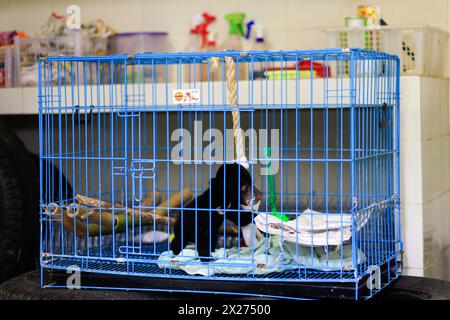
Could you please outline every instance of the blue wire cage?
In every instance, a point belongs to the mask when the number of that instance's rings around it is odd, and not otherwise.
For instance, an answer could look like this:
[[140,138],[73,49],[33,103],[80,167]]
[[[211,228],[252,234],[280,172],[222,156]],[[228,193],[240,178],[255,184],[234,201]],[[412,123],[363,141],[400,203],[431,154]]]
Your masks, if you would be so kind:
[[[47,281],[49,275],[63,274],[75,268],[81,273],[79,287],[151,290],[190,291],[298,298],[336,297],[369,298],[396,279],[402,271],[399,189],[399,59],[395,56],[380,52],[355,49],[328,49],[324,50],[271,52],[151,53],[88,57],[48,57],[39,63],[39,88],[41,236],[41,285],[47,287],[68,286],[64,281]],[[258,206],[230,208],[200,208],[195,205],[197,197],[207,190],[220,165],[236,161],[246,165],[256,187],[263,193]],[[195,216],[193,227],[197,229],[201,213],[220,219],[217,246],[206,256],[211,259],[204,262],[197,249],[200,240],[183,244],[183,250],[177,255],[171,251],[175,222]],[[234,143],[240,134],[245,160],[236,157]],[[240,225],[244,215],[251,218],[246,237]],[[238,220],[233,223],[226,216],[238,212]],[[238,126],[236,130],[233,113],[238,113]],[[223,187],[239,190],[239,184]]]

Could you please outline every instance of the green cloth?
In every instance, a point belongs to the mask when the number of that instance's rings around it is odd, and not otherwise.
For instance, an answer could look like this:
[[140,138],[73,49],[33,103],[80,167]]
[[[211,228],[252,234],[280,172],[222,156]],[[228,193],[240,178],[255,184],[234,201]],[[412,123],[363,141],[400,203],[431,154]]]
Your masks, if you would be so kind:
[[[195,246],[190,244],[178,255],[174,257],[172,251],[163,252],[158,259],[158,266],[162,269],[170,267],[173,269],[180,269],[191,275],[213,276],[215,274],[266,274],[274,272],[278,272],[303,266],[321,270],[353,270],[352,257],[352,250],[351,243],[343,245],[343,250],[338,249],[332,250],[327,253],[324,247],[313,247],[297,245],[293,243],[285,241],[281,242],[280,236],[272,235],[270,237],[264,238],[254,244],[253,257],[251,247],[241,247],[240,252],[238,247],[227,249],[222,248],[214,250],[212,256],[218,260],[208,263],[203,263],[197,258],[198,254],[195,250]],[[358,263],[364,262],[364,254],[358,248]]]

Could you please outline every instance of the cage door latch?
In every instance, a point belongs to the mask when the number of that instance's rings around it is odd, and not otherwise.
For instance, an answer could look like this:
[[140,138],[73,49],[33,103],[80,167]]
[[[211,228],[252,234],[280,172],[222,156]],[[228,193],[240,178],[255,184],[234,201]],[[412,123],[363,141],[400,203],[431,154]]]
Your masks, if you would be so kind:
[[[155,187],[155,171],[156,167],[155,165],[155,161],[146,159],[142,159],[138,160],[132,160],[131,166],[129,170],[132,176],[134,186],[133,189],[134,200],[138,202],[142,201],[144,191],[150,187],[151,191],[154,191]],[[144,187],[147,186],[147,188]]]

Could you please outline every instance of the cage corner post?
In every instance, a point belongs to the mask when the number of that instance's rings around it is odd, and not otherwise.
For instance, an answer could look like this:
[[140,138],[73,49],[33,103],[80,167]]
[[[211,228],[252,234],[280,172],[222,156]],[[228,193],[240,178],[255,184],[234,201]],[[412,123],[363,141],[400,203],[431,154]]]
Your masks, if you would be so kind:
[[355,178],[356,174],[355,167],[355,137],[356,133],[355,126],[355,108],[357,107],[356,102],[356,73],[355,66],[356,62],[355,57],[355,51],[349,49],[348,53],[342,53],[349,55],[350,65],[349,71],[350,91],[350,157],[351,161],[350,176],[350,192],[352,205],[351,206],[352,231],[353,235],[351,239],[352,243],[352,264],[354,267],[355,295],[355,299],[359,300],[359,273],[358,252],[356,231],[358,227],[356,223],[358,206],[358,196],[355,189]]

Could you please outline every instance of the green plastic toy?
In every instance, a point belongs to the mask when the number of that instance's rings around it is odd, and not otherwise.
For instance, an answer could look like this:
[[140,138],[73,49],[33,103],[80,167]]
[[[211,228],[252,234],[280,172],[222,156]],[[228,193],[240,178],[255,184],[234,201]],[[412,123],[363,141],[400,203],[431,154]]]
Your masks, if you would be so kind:
[[[289,219],[286,215],[282,213],[278,213],[278,211],[276,205],[277,198],[275,190],[275,186],[274,179],[273,175],[271,171],[271,163],[269,160],[267,166],[269,171],[268,177],[269,199],[268,199],[271,212],[273,213],[273,216],[275,216],[285,222],[290,220]],[[266,150],[267,158],[270,158],[271,154],[271,148],[267,148]]]
[[236,13],[233,13],[227,14],[226,13],[225,18],[229,23],[229,27],[230,27],[229,31],[229,35],[238,35],[243,37],[244,35],[243,22],[244,22],[245,14],[240,12]]

